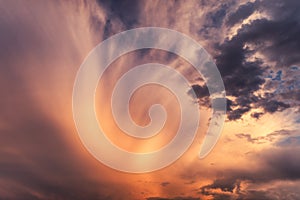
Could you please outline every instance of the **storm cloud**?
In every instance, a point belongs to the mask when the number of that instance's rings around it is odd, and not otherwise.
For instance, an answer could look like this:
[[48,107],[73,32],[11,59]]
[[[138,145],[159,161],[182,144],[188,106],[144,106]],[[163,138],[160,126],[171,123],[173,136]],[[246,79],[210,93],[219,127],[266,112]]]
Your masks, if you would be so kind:
[[[270,1],[260,1],[250,2],[240,5],[235,11],[227,13],[227,17],[219,16],[219,18],[228,30],[233,26],[242,22],[255,13],[266,13],[270,18],[263,17],[259,19],[255,19],[241,26],[233,36],[225,38],[224,42],[216,43],[216,47],[218,51],[214,57],[223,79],[226,89],[227,95],[235,98],[233,102],[232,110],[228,112],[228,120],[234,120],[241,119],[243,115],[254,109],[262,108],[267,113],[272,113],[284,110],[290,107],[289,103],[281,102],[279,95],[271,94],[263,91],[259,92],[265,85],[270,69],[281,69],[287,72],[291,66],[299,64],[300,44],[299,45],[300,37],[299,12],[296,11],[300,6],[299,2],[293,1],[281,1],[274,0]],[[202,98],[204,93],[199,86],[193,86],[198,98]],[[287,95],[294,96],[292,90],[281,95]],[[252,113],[253,117],[258,118],[263,114],[259,114]],[[273,82],[279,80],[279,76],[272,78]],[[224,8],[223,6],[217,13],[222,13]],[[262,59],[258,54],[264,55]],[[296,88],[293,92],[297,93]],[[288,90],[287,85],[285,90]]]

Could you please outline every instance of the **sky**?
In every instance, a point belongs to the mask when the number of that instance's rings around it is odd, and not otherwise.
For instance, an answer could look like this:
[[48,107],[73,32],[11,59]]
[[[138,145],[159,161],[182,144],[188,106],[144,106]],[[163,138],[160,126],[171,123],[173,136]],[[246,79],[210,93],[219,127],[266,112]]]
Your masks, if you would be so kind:
[[[112,1],[104,0],[37,1],[1,0],[0,5],[0,149],[0,199],[13,200],[43,199],[48,200],[104,199],[111,200],[266,200],[300,200],[300,17],[300,1],[296,0],[209,0],[167,0],[116,0]],[[194,103],[198,105],[201,116],[196,137],[189,149],[174,163],[157,171],[139,174],[125,173],[107,167],[92,156],[83,144],[77,132],[72,113],[72,91],[77,72],[88,54],[98,44],[113,35],[130,29],[143,27],[160,27],[175,30],[185,34],[203,46],[215,62],[225,85],[227,102],[226,118],[219,141],[209,155],[202,159],[197,157],[211,118],[211,103],[208,90],[203,79],[186,60],[177,55],[156,49],[139,50],[122,56],[113,62],[105,72],[105,77],[99,81],[95,96],[95,109],[99,122],[114,144],[132,152],[150,152],[162,147],[174,137],[180,120],[180,110],[175,97],[168,89],[155,85],[147,85],[138,89],[132,96],[129,106],[130,113],[134,121],[141,126],[149,124],[150,120],[147,112],[151,105],[159,103],[164,106],[168,115],[165,125],[159,134],[148,140],[140,140],[124,134],[115,123],[109,106],[113,88],[122,74],[140,64],[155,62],[170,66],[185,76],[196,95]],[[111,50],[118,50],[118,46],[113,46]]]

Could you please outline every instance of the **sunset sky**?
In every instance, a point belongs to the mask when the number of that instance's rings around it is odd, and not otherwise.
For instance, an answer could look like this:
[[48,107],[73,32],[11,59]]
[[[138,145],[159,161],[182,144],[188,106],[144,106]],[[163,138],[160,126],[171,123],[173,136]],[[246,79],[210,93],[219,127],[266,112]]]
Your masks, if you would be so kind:
[[[272,200],[300,200],[300,0],[118,0],[72,0],[68,1],[0,0],[0,174],[0,200],[83,200]],[[163,104],[168,116],[165,125],[158,135],[148,139],[137,139],[124,134],[114,121],[110,106],[110,100],[114,86],[124,73],[138,65],[155,62],[170,66],[186,77],[197,96],[193,101],[199,106],[200,120],[197,134],[193,143],[180,159],[163,169],[148,173],[135,174],[122,172],[109,168],[93,157],[83,144],[77,132],[72,113],[72,93],[77,72],[90,51],[102,41],[120,32],[140,27],[160,27],[175,30],[185,34],[199,43],[211,55],[219,70],[225,86],[227,102],[227,114],[220,139],[208,156],[200,160],[198,155],[211,118],[211,103],[205,81],[186,60],[177,55],[156,49],[149,49],[134,51],[120,57],[111,64],[98,84],[95,96],[95,108],[98,121],[110,140],[117,146],[131,152],[150,152],[160,148],[170,142],[176,133],[180,119],[180,110],[174,94],[166,88],[156,85],[146,85],[135,92],[130,100],[129,108],[132,120],[143,127],[149,123],[148,109],[154,104]],[[113,46],[110,50],[117,50],[119,46]]]

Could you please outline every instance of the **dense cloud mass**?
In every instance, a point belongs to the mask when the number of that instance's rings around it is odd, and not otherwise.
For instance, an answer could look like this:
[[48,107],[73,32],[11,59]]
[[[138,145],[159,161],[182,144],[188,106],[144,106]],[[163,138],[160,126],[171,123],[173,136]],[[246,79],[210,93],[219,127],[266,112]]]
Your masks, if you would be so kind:
[[[300,199],[300,139],[299,135],[300,113],[300,0],[261,0],[251,1],[217,0],[209,1],[203,0],[171,1],[157,0],[102,0],[92,1],[76,0],[68,2],[60,1],[37,2],[36,1],[0,1],[0,90],[2,95],[0,101],[0,199],[57,199],[61,200],[89,199],[206,200],[270,200],[278,199],[295,200]],[[85,150],[78,137],[72,118],[72,89],[77,70],[87,54],[100,42],[116,33],[130,29],[144,26],[153,26],[169,28],[185,33],[201,44],[213,56],[224,82],[227,98],[227,123],[225,135],[217,148],[218,152],[203,161],[194,162],[196,153],[183,161],[178,161],[176,166],[165,169],[156,174],[136,175],[121,174],[100,164]],[[131,56],[129,61],[122,64],[142,63],[147,59],[157,56],[187,76],[201,106],[210,107],[209,93],[204,80],[175,55],[147,50],[143,50]],[[191,152],[196,151],[191,146]],[[266,120],[266,115],[271,117]]]
[[[299,38],[300,33],[299,14],[296,9],[300,7],[299,2],[293,1],[275,1],[261,1],[249,2],[238,7],[237,10],[229,14],[227,18],[222,17],[226,27],[230,28],[238,23],[242,22],[255,12],[260,13],[266,13],[269,17],[267,18],[255,19],[241,26],[233,36],[225,38],[225,41],[216,45],[219,51],[215,57],[217,65],[222,75],[225,84],[227,95],[231,96],[235,98],[233,105],[232,110],[228,112],[228,120],[236,120],[242,118],[243,114],[247,113],[253,109],[261,108],[266,112],[272,113],[283,110],[291,106],[287,103],[278,101],[278,95],[261,90],[266,82],[266,77],[270,70],[275,70],[282,69],[287,75],[290,67],[299,64],[299,56],[300,51]],[[284,82],[284,80],[274,78],[273,77],[272,82],[280,81]],[[298,90],[294,89],[292,93],[299,94]],[[260,117],[260,115],[253,113],[254,118]],[[284,92],[289,90],[287,85]],[[224,11],[222,6],[219,11]],[[197,89],[196,92],[202,92]],[[298,100],[297,105],[300,105]]]

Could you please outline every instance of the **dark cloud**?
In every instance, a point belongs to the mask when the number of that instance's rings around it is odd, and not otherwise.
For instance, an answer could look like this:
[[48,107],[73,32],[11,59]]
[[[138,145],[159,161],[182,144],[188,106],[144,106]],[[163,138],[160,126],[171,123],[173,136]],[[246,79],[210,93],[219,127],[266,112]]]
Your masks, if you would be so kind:
[[226,95],[237,97],[234,103],[237,106],[231,110],[233,111],[228,112],[228,119],[233,120],[240,119],[243,114],[247,113],[251,109],[250,104],[258,100],[257,96],[252,94],[259,89],[261,85],[265,82],[262,77],[264,70],[261,66],[262,62],[258,60],[253,62],[246,61],[246,54],[249,51],[243,48],[244,44],[243,42],[237,38],[233,38],[233,39],[222,44],[219,48],[222,53],[216,57],[216,63],[222,75],[226,90]]
[[171,183],[169,182],[162,182],[161,185],[162,186],[164,187],[169,185]]
[[[254,158],[260,167],[255,169],[251,168],[247,169],[232,169],[220,172],[221,176],[213,181],[213,183],[201,187],[199,192],[204,195],[212,196],[216,199],[274,199],[274,195],[279,199],[299,199],[300,193],[295,191],[292,186],[290,186],[293,193],[289,198],[286,198],[286,190],[281,190],[281,186],[275,186],[264,189],[262,185],[271,185],[276,182],[286,181],[292,183],[295,187],[299,188],[298,182],[300,181],[300,159],[298,155],[300,153],[300,149],[294,141],[296,140],[291,137],[291,139],[282,141],[275,146],[259,151],[256,153],[247,155],[247,159],[252,160]],[[239,134],[238,137],[245,137],[250,142],[257,142],[262,138],[253,138],[247,134]],[[267,136],[268,139],[273,138],[280,134],[278,131]],[[254,185],[261,185],[261,189],[250,189],[252,184]],[[240,186],[242,182],[249,184],[250,188]],[[288,134],[288,131],[282,131],[282,134]],[[293,145],[285,145],[288,143]]]
[[256,40],[264,39],[268,42],[271,42],[270,45],[265,45],[264,51],[266,49],[268,57],[276,62],[280,66],[285,67],[289,67],[290,65],[299,63],[299,57],[295,55],[299,53],[300,50],[299,45],[300,40],[299,36],[300,26],[299,22],[300,16],[298,11],[300,7],[299,1],[289,0],[283,2],[278,0],[273,0],[269,1],[263,1],[260,6],[267,11],[275,19],[271,20],[259,20],[254,23],[254,26],[248,26],[249,33],[256,33],[257,35]]
[[246,139],[248,142],[258,144],[268,143],[273,142],[279,139],[281,138],[279,137],[287,136],[291,135],[290,131],[282,130],[278,131],[275,132],[271,133],[270,133],[265,136],[254,137],[253,138],[251,134],[243,133],[235,134],[236,137],[242,139]]
[[300,101],[300,90],[296,90],[292,91],[288,91],[280,94],[281,95],[283,99],[288,100],[292,99],[296,101]]
[[210,101],[208,87],[207,89],[206,85],[202,86],[198,85],[191,85],[192,89],[187,93],[191,95],[191,91],[193,90],[195,94],[199,101],[200,105],[206,106],[207,107],[211,107],[211,104],[212,102],[214,106],[214,109],[219,110],[224,110],[223,105],[224,101],[226,101],[226,109],[227,111],[231,111],[232,110],[231,107],[233,106],[233,102],[230,100],[226,98],[227,99],[219,98],[215,98],[213,101],[213,102]]
[[263,107],[266,112],[273,113],[277,111],[280,111],[290,107],[290,105],[286,104],[285,103],[274,100],[270,100],[272,101],[267,101],[263,106]]
[[290,136],[292,137],[285,138],[280,141],[278,141],[276,145],[284,147],[296,147],[300,145],[300,136]]
[[210,39],[212,40],[216,39],[217,35],[224,23],[226,18],[226,16],[232,6],[236,4],[236,2],[230,0],[225,2],[224,1],[217,4],[219,6],[215,6],[215,8],[212,8],[214,3],[215,2],[211,2],[201,1],[201,4],[200,2],[201,8],[211,9],[210,10],[205,17],[205,19],[204,23],[200,28],[199,26],[199,31],[200,35],[206,39]]
[[98,0],[97,2],[103,7],[106,9],[109,15],[108,17],[107,26],[111,25],[109,20],[116,18],[122,21],[126,28],[132,28],[133,26],[138,24],[140,17],[139,18],[140,12],[140,6],[143,2],[144,1],[136,0],[112,0],[114,1],[108,0]]
[[[221,4],[220,8],[218,9],[214,12],[209,13],[207,16],[207,17],[206,23],[211,25],[210,26],[210,27],[219,28],[221,27],[219,26],[223,26],[222,25],[227,12],[229,5],[227,4]],[[205,28],[207,28],[206,26]]]
[[150,197],[146,199],[149,200],[202,200],[200,198],[186,197],[179,197],[169,198],[155,197]]
[[[273,17],[269,19],[265,18],[255,20],[241,27],[236,34],[231,39],[227,38],[222,42],[215,45],[215,49],[218,53],[214,55],[215,60],[223,79],[225,86],[227,95],[235,97],[235,100],[230,101],[228,107],[228,120],[237,120],[242,118],[245,113],[252,112],[252,108],[263,108],[265,112],[272,113],[290,108],[290,104],[280,101],[279,98],[289,99],[290,96],[297,100],[299,96],[292,92],[283,94],[279,97],[276,95],[260,95],[255,94],[266,82],[265,77],[266,71],[270,68],[269,63],[271,61],[275,62],[277,67],[289,67],[290,65],[299,63],[299,34],[300,36],[299,15],[295,7],[300,8],[299,4],[292,0],[285,1],[275,0],[270,1],[262,1],[248,2],[239,6],[236,10],[232,11],[232,7],[236,5],[235,1],[222,2],[220,5],[214,7],[212,11],[205,16],[205,22],[199,30],[199,34],[205,38],[210,38],[211,33],[223,27],[230,27],[241,22],[255,12],[264,12]],[[98,1],[99,5],[105,8],[109,15],[104,28],[105,37],[117,32],[113,26],[114,19],[120,19],[125,28],[130,28],[142,25],[144,21],[139,21],[144,1]],[[200,103],[209,106],[208,91],[205,86],[193,85],[192,87],[200,101]],[[257,58],[249,60],[249,58],[253,58],[257,52],[266,56],[266,60]],[[251,113],[252,117],[258,119],[263,113]],[[203,1],[200,5],[207,6]],[[246,46],[251,44],[251,48]],[[211,40],[215,41],[215,38]]]
[[298,19],[293,18],[292,13],[288,18],[280,19],[277,21],[265,19],[256,20],[250,24],[243,27],[236,37],[241,38],[244,42],[248,42],[254,44],[257,48],[267,56],[269,60],[276,62],[276,67],[289,67],[294,64],[298,64],[300,61],[299,57],[297,56],[300,51],[299,44],[300,40],[299,36],[300,30],[300,26],[298,23]]
[[241,193],[237,199],[238,200],[255,200],[253,199],[258,200],[274,200],[274,198],[269,196],[271,195],[268,192],[261,190],[262,191],[258,190],[248,190],[248,191],[242,194]]
[[227,20],[226,23],[227,26],[231,26],[235,25],[235,24],[240,22],[244,19],[245,19],[251,15],[251,14],[255,12],[258,4],[256,0],[255,2],[249,2],[240,6],[236,11],[229,15]]
[[229,120],[237,120],[241,118],[242,118],[243,114],[248,113],[246,112],[250,111],[250,107],[248,106],[244,107],[238,108],[230,112],[229,111],[227,116]]
[[215,179],[213,183],[205,186],[201,188],[201,193],[206,194],[210,194],[205,190],[208,189],[221,189],[221,191],[226,192],[231,192],[231,194],[236,186],[236,180],[228,179]]
[[[292,148],[286,147],[288,148],[281,148],[268,151],[263,154],[262,154],[268,167],[274,171],[273,179],[274,178],[276,178],[286,180],[286,179],[291,180],[299,180],[300,178],[300,160],[299,156],[297,156],[300,151],[299,147],[297,148]],[[271,179],[273,177],[268,177]]]
[[205,86],[196,85],[192,85],[192,88],[196,95],[196,97],[200,99],[208,96],[209,94],[208,88]]
[[[265,112],[272,113],[290,108],[290,104],[280,101],[281,96],[274,94],[255,95],[255,92],[261,89],[265,81],[264,75],[269,67],[269,61],[274,62],[276,67],[280,67],[286,69],[293,65],[299,64],[300,60],[298,55],[300,54],[300,26],[299,22],[300,16],[298,11],[300,8],[300,3],[292,0],[284,1],[272,0],[270,1],[262,1],[250,2],[243,4],[235,11],[227,16],[226,26],[230,26],[239,23],[248,17],[256,11],[260,12],[263,10],[273,17],[269,19],[264,18],[255,20],[241,27],[236,34],[231,39],[227,39],[222,43],[215,45],[219,52],[215,57],[216,63],[222,76],[225,86],[227,95],[236,97],[232,104],[231,109],[228,113],[228,120],[234,120],[241,119],[244,114],[251,112],[252,108],[263,108]],[[216,26],[220,26],[219,22],[224,21],[221,9],[209,18],[213,19],[210,23]],[[203,97],[206,93],[203,87],[193,87],[197,92],[199,98]],[[294,99],[299,99],[297,94],[295,98],[295,93],[291,92],[284,95],[286,100],[290,97]],[[247,58],[253,58],[258,51],[267,57],[264,59],[255,58],[251,60]],[[276,76],[272,81],[282,81],[282,71]],[[251,116],[258,119],[263,113],[252,113]],[[252,45],[250,49],[245,45]]]
[[258,119],[264,114],[261,112],[255,112],[251,114],[251,117]]

